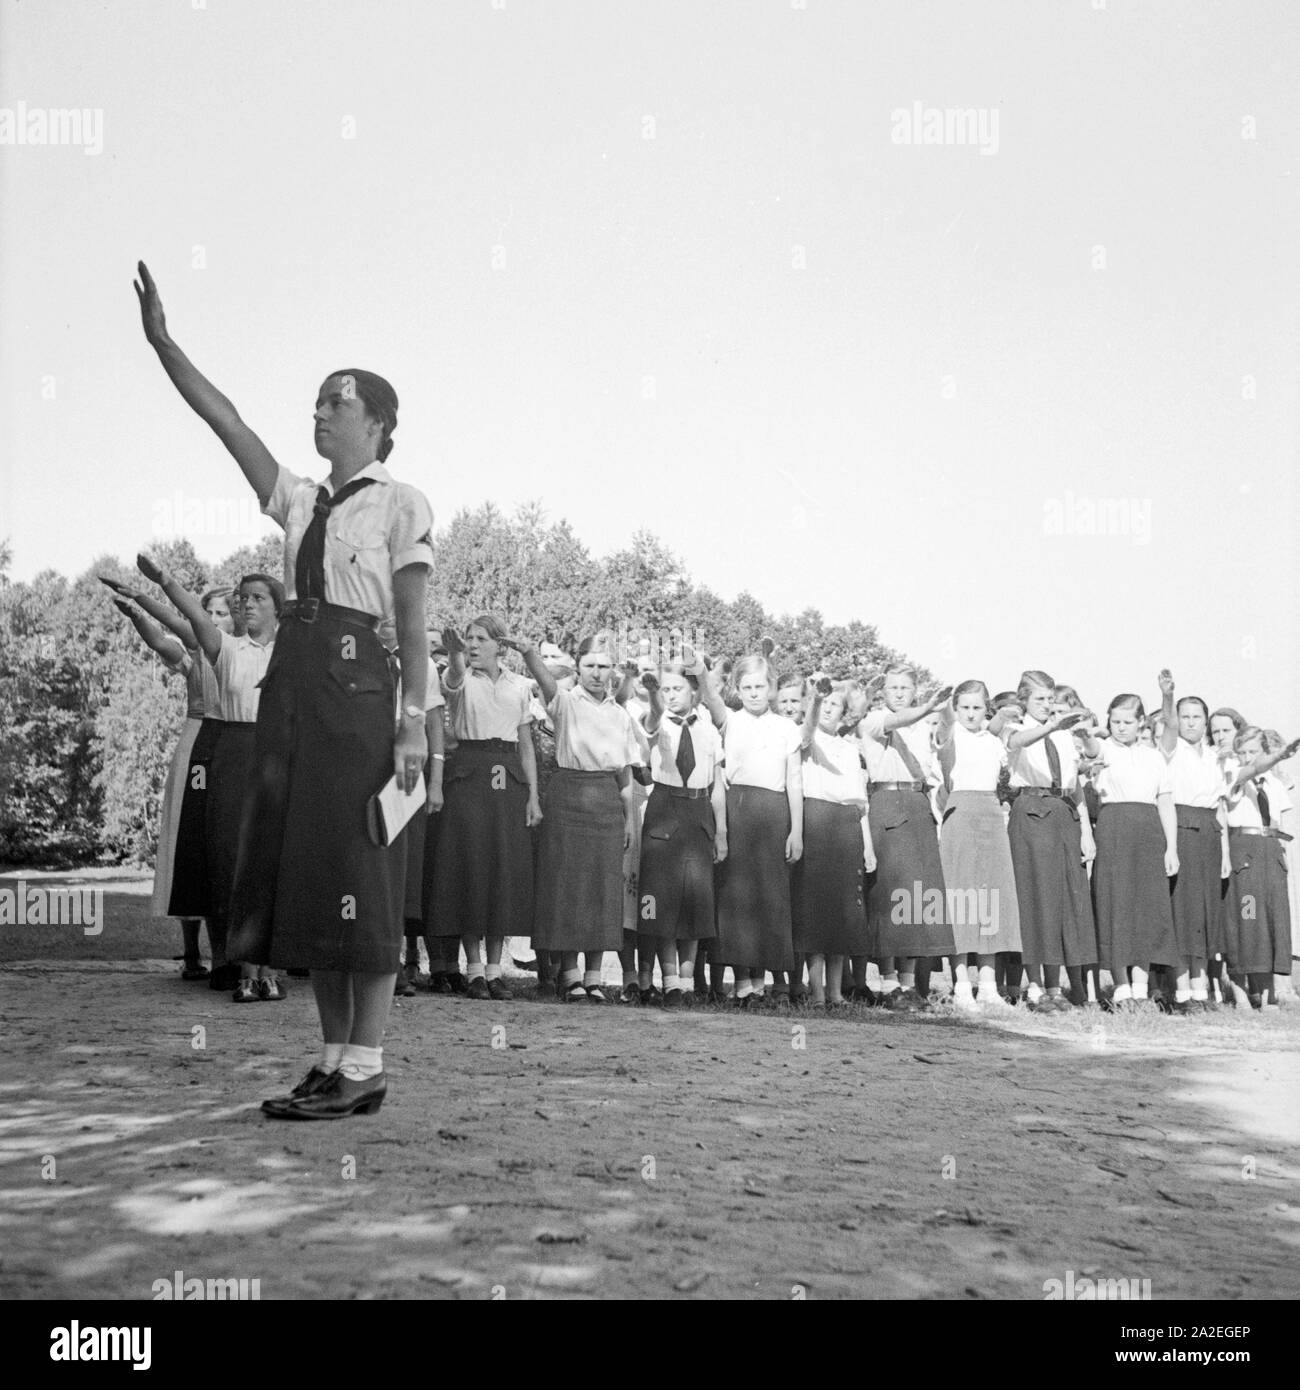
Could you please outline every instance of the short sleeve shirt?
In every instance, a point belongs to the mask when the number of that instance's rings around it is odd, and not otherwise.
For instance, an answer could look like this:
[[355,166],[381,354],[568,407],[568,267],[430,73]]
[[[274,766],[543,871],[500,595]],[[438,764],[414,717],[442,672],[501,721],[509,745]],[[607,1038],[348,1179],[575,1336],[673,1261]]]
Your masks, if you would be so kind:
[[532,719],[530,690],[527,682],[511,671],[501,668],[495,680],[480,670],[467,667],[460,687],[444,686],[450,723],[458,741],[495,739],[513,742],[517,741],[519,727]]
[[866,777],[858,742],[854,739],[825,733],[821,728],[814,731],[810,745],[803,749],[801,768],[804,798],[837,804],[865,806],[867,798]]
[[1094,781],[1101,805],[1119,802],[1155,803],[1158,796],[1171,794],[1169,763],[1157,749],[1138,743],[1124,745],[1111,738],[1100,741],[1101,754],[1096,766]]
[[259,644],[246,634],[238,637],[222,632],[221,647],[213,664],[217,691],[217,717],[228,722],[256,722],[260,697],[259,685],[266,673],[274,643]]
[[[885,729],[885,722],[890,712],[884,709],[868,711],[859,728],[869,781],[874,782],[900,781],[906,782],[915,781],[914,775],[901,755],[891,744],[891,732]],[[908,747],[920,768],[923,778],[929,780],[934,774],[931,730],[928,721],[922,719],[914,723],[891,731]]]
[[614,771],[639,763],[640,753],[630,714],[611,696],[598,700],[576,684],[572,689],[558,691],[548,707],[555,728],[556,758],[558,768],[580,771]]
[[959,723],[954,723],[951,729],[953,761],[949,778],[951,791],[969,791],[996,792],[1001,772],[1008,762],[1007,751],[1001,740],[986,728],[975,734]]
[[[1053,782],[1046,746],[1047,739],[1051,740],[1059,755],[1061,773],[1060,784],[1067,791],[1073,791],[1078,785],[1079,754],[1073,736],[1069,731],[1057,730],[1027,746],[1018,748],[1007,747],[1011,787],[1051,787]],[[1031,732],[1042,724],[1026,715],[1025,722],[1019,728],[1026,732]],[[1009,740],[1018,729],[1014,726],[1008,726],[1003,733],[1004,740]]]
[[[377,461],[354,476],[375,480],[330,511],[327,518],[324,561],[325,591],[328,601],[380,618],[380,639],[390,648],[396,643],[392,575],[410,564],[432,565],[432,512],[422,492],[410,485],[398,481]],[[296,599],[296,560],[301,541],[312,520],[318,486],[334,491],[327,480],[319,485],[280,466],[274,488],[261,510],[285,530],[284,575],[286,598]]]
[[768,709],[757,717],[742,709],[728,711],[722,730],[727,784],[755,786],[778,792],[785,790],[788,758],[800,750],[801,742],[799,726]]
[[[707,788],[712,786],[716,771],[722,761],[723,752],[721,739],[705,711],[697,711],[691,718],[690,728],[695,764],[686,786],[690,788]],[[657,733],[650,740],[649,766],[655,783],[681,788],[683,784],[676,764],[677,754],[684,726],[668,713],[663,713]]]
[[[1229,828],[1281,828],[1281,814],[1292,809],[1293,803],[1283,783],[1270,771],[1261,778],[1252,779],[1227,801],[1227,824]],[[1267,797],[1270,815],[1266,826],[1259,804],[1259,785],[1261,781]],[[1240,765],[1230,765],[1230,776],[1235,777]]]
[[1223,767],[1215,750],[1206,741],[1195,747],[1181,736],[1168,758],[1171,787],[1175,804],[1193,807],[1214,808],[1218,806],[1224,789]]

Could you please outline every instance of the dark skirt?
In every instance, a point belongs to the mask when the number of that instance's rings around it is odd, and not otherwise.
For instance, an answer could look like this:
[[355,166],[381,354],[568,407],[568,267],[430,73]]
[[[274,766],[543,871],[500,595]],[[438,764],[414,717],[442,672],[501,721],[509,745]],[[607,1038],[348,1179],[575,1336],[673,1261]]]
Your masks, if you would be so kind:
[[429,813],[422,808],[409,821],[403,832],[406,843],[406,869],[404,885],[403,918],[407,929],[418,935],[421,928],[414,925],[423,921],[424,868],[425,851]]
[[516,744],[500,740],[461,743],[447,761],[437,861],[434,870],[433,913],[441,931],[479,939],[529,933],[533,912],[533,863],[527,819],[528,787]]
[[1179,955],[1170,900],[1169,881],[1164,869],[1165,837],[1156,805],[1143,802],[1103,803],[1096,830],[1097,852],[1092,881],[1100,963],[1121,984],[1120,972],[1133,965],[1147,970],[1151,965],[1178,965]]
[[642,825],[637,930],[639,935],[667,940],[703,940],[715,937],[714,856],[715,819],[710,797],[691,799],[672,796],[672,789],[660,783],[649,796]]
[[255,726],[250,723],[227,722],[222,725],[213,750],[209,771],[210,786],[206,801],[206,855],[209,877],[208,897],[213,917],[225,918],[229,911],[234,883],[242,817],[254,760]]
[[395,973],[400,965],[405,877],[405,836],[390,846],[376,846],[367,834],[366,803],[392,778],[395,731],[395,686],[387,652],[371,629],[322,615],[312,623],[289,617],[280,627],[268,670],[262,682],[252,782],[243,820],[231,921],[230,959],[318,970],[382,974]]
[[623,942],[623,846],[624,824],[622,798],[613,772],[583,772],[560,768],[551,779],[543,809],[532,937],[533,949],[566,952],[601,952],[621,949]]
[[1023,962],[1030,966],[1090,966],[1098,961],[1097,937],[1086,870],[1082,863],[1080,822],[1076,805],[1057,796],[1019,793],[1013,800],[1008,829],[1019,910]]
[[1207,960],[1224,951],[1224,881],[1221,876],[1222,858],[1221,833],[1216,809],[1181,805],[1176,805],[1179,870],[1171,885],[1171,898],[1175,935],[1180,957]]
[[860,807],[806,797],[803,803],[803,853],[792,873],[791,897],[794,953],[802,955],[860,955],[868,953],[868,938],[864,876],[864,850]]
[[867,896],[869,947],[867,954],[876,959],[951,956],[956,948],[947,911],[945,884],[934,817],[927,794],[912,790],[877,790],[869,795],[869,822],[877,865]]
[[1016,885],[1004,815],[996,791],[951,791],[944,811],[939,841],[950,921],[957,955],[993,955],[1003,952],[1019,952],[1022,946]]
[[1276,837],[1244,834],[1229,828],[1229,848],[1232,870],[1225,900],[1225,954],[1230,971],[1237,973],[1270,973],[1288,976],[1291,972],[1291,925],[1285,843]]
[[172,886],[168,906],[168,915],[178,917],[207,917],[214,911],[210,897],[207,852],[207,809],[212,755],[224,721],[205,717],[200,726],[189,754],[188,767],[178,822],[172,865]]
[[717,873],[717,948],[712,958],[740,969],[758,968],[776,973],[793,969],[790,875],[784,852],[791,829],[787,793],[736,784],[727,788],[727,820],[728,854]]
[[186,716],[168,769],[159,817],[151,908],[151,915],[157,917],[169,916],[174,861],[181,811],[191,763],[191,754],[202,723],[202,719]]

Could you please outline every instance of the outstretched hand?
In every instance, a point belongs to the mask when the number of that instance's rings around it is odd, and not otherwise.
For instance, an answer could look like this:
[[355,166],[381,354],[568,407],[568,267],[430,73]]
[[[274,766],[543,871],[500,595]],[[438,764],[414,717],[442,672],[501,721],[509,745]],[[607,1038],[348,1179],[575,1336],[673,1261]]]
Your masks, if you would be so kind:
[[1163,696],[1168,696],[1173,694],[1175,687],[1174,679],[1169,669],[1165,668],[1160,671],[1158,675],[1158,682],[1159,688]]
[[457,629],[453,626],[448,626],[443,628],[441,635],[442,643],[449,656],[464,653],[466,649],[464,641]]
[[659,682],[656,674],[651,671],[646,671],[641,678],[641,682],[647,694],[652,695],[659,690]]
[[823,698],[829,697],[833,691],[833,684],[829,677],[823,676],[816,681],[815,688],[817,694]]
[[166,578],[165,572],[151,557],[141,552],[136,558],[137,567],[144,576],[152,582],[160,585],[164,583]]
[[134,599],[137,592],[122,582],[112,578],[100,575],[98,579],[116,594],[128,599]]
[[139,301],[143,327],[146,338],[153,346],[165,341],[167,336],[164,312],[155,282],[144,262],[138,261],[139,280],[133,283]]

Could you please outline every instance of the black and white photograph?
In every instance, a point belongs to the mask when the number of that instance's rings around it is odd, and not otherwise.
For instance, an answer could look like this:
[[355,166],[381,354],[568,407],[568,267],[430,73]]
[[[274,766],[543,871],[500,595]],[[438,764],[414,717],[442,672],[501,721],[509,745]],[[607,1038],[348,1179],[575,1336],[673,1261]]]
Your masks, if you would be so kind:
[[175,1375],[208,1343],[330,1369],[350,1343],[313,1334],[312,1308],[346,1302],[357,1349],[433,1350],[407,1301],[883,1302],[935,1308],[948,1334],[869,1338],[872,1370],[934,1368],[1003,1343],[1011,1365],[1295,1364],[1281,1306],[1300,1297],[1300,481],[1300,9],[1275,0],[0,0],[0,1299],[37,1305],[15,1348],[33,1369],[75,1360]]

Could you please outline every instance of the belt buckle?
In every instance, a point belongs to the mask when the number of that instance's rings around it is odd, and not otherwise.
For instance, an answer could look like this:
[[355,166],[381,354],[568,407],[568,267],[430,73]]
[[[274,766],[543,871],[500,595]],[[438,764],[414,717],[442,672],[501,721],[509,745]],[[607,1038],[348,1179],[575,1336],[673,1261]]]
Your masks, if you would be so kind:
[[303,600],[298,600],[295,612],[300,621],[307,623],[314,623],[318,616],[320,601],[317,597]]

